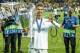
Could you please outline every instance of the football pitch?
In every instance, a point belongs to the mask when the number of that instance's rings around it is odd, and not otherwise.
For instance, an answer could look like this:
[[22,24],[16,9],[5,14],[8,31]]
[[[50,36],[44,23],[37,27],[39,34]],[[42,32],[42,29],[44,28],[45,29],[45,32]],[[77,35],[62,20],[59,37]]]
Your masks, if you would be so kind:
[[[65,53],[64,41],[63,38],[63,28],[58,28],[57,32],[54,26],[51,31],[51,29],[49,29],[49,33],[48,38],[49,36],[48,41],[48,47],[49,45],[48,53]],[[24,53],[28,53],[29,47],[30,38],[26,37],[22,37],[22,42],[21,49],[22,49]],[[76,53],[80,53],[80,27],[76,29]],[[3,53],[4,47],[4,40],[2,34],[0,32],[0,53]],[[61,24],[63,20],[63,13],[61,11],[61,16],[59,18],[59,23]],[[46,11],[45,16],[48,16],[49,12],[47,12]],[[17,45],[16,46],[17,48]],[[71,49],[71,46],[70,47]]]

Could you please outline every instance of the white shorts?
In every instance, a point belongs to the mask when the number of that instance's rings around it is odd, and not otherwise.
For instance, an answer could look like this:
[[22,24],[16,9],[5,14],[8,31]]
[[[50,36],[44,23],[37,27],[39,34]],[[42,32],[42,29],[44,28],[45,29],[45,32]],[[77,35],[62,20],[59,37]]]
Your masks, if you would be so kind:
[[47,49],[29,49],[29,53],[48,53]]

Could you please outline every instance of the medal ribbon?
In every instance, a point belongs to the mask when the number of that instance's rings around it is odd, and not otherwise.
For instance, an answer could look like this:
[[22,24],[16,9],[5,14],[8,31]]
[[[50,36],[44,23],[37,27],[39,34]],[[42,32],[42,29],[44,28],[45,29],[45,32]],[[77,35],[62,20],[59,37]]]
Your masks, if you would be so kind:
[[42,18],[39,25],[37,18],[36,20],[37,25],[38,29],[38,32],[42,31],[41,30]]

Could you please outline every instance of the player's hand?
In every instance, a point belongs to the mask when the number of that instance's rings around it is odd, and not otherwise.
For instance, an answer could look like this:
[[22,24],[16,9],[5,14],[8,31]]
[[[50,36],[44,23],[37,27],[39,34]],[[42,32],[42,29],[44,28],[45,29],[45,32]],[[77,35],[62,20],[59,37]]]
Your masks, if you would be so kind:
[[49,14],[48,19],[49,22],[52,22],[56,19],[52,18],[55,16],[52,14],[53,13]]
[[50,17],[48,17],[48,21],[51,22],[54,20]]
[[29,28],[27,27],[25,28],[23,28],[23,32],[29,32]]

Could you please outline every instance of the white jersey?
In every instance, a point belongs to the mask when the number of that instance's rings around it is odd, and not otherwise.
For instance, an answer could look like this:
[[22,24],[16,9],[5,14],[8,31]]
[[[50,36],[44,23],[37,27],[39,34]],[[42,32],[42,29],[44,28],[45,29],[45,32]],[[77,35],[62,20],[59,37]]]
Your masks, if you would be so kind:
[[[39,49],[48,49],[48,28],[53,26],[53,25],[50,21],[49,23],[47,19],[42,19],[41,30],[42,31],[38,32],[38,29],[36,21],[35,20],[33,24],[32,28],[33,26],[31,37],[30,48]],[[38,22],[40,21],[39,19]]]

